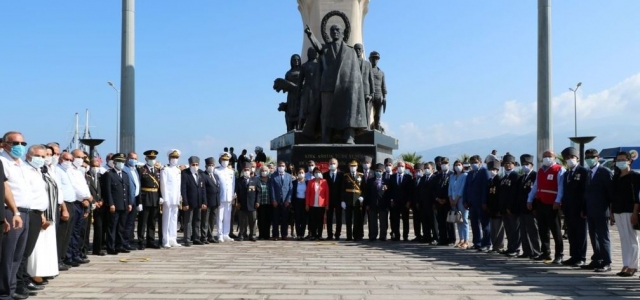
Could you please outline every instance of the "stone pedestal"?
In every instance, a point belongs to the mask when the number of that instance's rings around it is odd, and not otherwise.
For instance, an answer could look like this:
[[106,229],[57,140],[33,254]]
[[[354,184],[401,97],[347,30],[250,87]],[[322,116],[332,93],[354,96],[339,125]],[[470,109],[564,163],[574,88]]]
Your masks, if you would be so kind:
[[378,162],[382,163],[385,158],[393,158],[393,150],[398,150],[398,140],[392,137],[383,134],[377,131],[367,131],[355,137],[355,145],[341,144],[319,144],[305,136],[300,132],[290,132],[272,140],[270,148],[277,151],[277,160],[292,163],[297,167],[305,167],[308,160],[314,160],[318,166],[326,171],[329,161],[332,157],[337,159],[339,163],[339,168],[343,170],[348,170],[347,165],[353,159],[360,161],[362,157],[367,155],[373,157],[373,164]]

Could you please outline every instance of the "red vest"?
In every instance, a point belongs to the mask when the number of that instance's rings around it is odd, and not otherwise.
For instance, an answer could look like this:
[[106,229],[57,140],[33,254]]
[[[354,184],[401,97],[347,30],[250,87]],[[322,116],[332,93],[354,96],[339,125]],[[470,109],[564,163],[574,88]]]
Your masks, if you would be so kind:
[[537,185],[536,198],[540,200],[544,204],[552,204],[555,202],[558,192],[558,174],[561,170],[562,166],[558,164],[554,164],[545,171],[541,168],[537,175]]

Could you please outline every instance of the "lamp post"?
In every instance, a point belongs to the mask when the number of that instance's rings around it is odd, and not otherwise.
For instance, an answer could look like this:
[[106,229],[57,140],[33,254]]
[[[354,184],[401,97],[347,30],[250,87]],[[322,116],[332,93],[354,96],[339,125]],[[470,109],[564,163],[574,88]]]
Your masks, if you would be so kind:
[[578,82],[575,88],[570,88],[568,89],[574,93],[574,137],[575,137],[579,136],[577,134],[577,90],[580,88],[582,83],[580,82]]
[[116,92],[116,101],[117,105],[116,114],[116,153],[120,152],[119,151],[119,142],[120,138],[119,127],[119,122],[120,112],[119,108],[120,102],[120,92],[111,81],[107,81],[108,85],[112,87]]

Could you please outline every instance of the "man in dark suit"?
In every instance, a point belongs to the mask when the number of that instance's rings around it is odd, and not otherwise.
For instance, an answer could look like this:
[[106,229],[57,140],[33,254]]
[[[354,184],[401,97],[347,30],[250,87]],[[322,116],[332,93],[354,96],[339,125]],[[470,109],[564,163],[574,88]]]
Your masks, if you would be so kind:
[[413,187],[413,181],[411,175],[405,174],[405,164],[402,160],[397,163],[396,173],[391,176],[388,182],[389,191],[387,193],[391,207],[391,230],[393,235],[392,240],[395,241],[400,241],[400,221],[402,218],[403,232],[403,240],[408,242],[409,226],[409,211],[411,206]]
[[[251,162],[245,162],[243,166],[238,165],[241,170],[241,177],[236,180],[235,190],[237,197],[238,215],[240,231],[237,241],[249,240],[250,241],[255,242],[256,207],[258,195],[259,178],[251,175]],[[249,229],[249,233],[247,233],[247,226]]]
[[293,177],[289,174],[285,172],[286,168],[286,163],[283,161],[279,161],[278,164],[277,171],[271,175],[270,195],[272,200],[273,209],[272,230],[272,239],[275,240],[281,239],[286,240],[288,236],[288,229],[289,213],[291,202],[292,193],[293,193],[292,187]]
[[205,174],[205,180],[206,200],[207,210],[202,210],[201,219],[201,230],[200,234],[201,240],[205,243],[218,243],[218,241],[214,238],[216,235],[214,231],[214,227],[216,220],[216,212],[220,203],[219,196],[219,188],[220,181],[217,175],[214,171],[215,169],[215,161],[213,157],[205,158],[206,169]]
[[200,234],[201,211],[207,209],[206,202],[205,176],[199,172],[199,158],[195,156],[191,156],[188,160],[190,166],[181,172],[181,193],[183,205],[182,206],[184,213],[183,223],[184,233],[184,246],[188,247],[193,244],[202,245]]
[[564,219],[567,229],[570,248],[570,259],[561,263],[565,265],[580,266],[584,265],[586,260],[587,242],[587,220],[582,215],[584,211],[584,198],[585,186],[588,175],[588,171],[584,167],[580,165],[580,155],[578,150],[573,147],[569,147],[564,149],[561,153],[566,163],[568,168],[563,179],[563,183],[564,191],[561,206],[565,217]]
[[587,269],[594,269],[595,272],[607,272],[611,271],[611,248],[609,228],[610,208],[614,195],[612,179],[613,173],[608,169],[602,166],[598,162],[600,157],[598,151],[594,149],[589,149],[585,151],[585,161],[589,170],[584,194],[585,204],[582,216],[587,218],[589,234],[593,250],[592,262],[589,265],[583,266]]
[[411,204],[412,204],[411,208],[413,212],[413,221],[414,233],[416,237],[411,241],[416,242],[421,242],[425,239],[426,231],[421,234],[422,228],[422,210],[424,209],[423,205],[426,201],[427,196],[428,192],[428,179],[425,175],[424,166],[421,162],[415,165],[415,178],[414,178]]
[[[100,163],[98,159],[94,158],[91,162],[91,167],[87,174],[87,179],[90,191],[93,198],[95,207],[92,212],[94,233],[93,234],[93,240],[92,253],[95,255],[104,256],[106,253],[102,249],[104,232],[105,232],[107,213],[108,208],[104,204],[101,191],[101,184]],[[90,230],[91,222],[87,221],[86,237],[85,240],[88,240]],[[91,213],[87,219],[91,221]],[[84,242],[88,245],[88,241]]]
[[473,237],[474,249],[481,251],[488,251],[491,246],[490,221],[489,216],[482,210],[483,204],[487,204],[487,199],[489,183],[489,172],[486,168],[482,166],[482,161],[480,155],[475,155],[470,158],[471,170],[466,178],[463,196],[464,202],[469,210],[469,216]]
[[349,172],[343,175],[343,192],[341,205],[345,206],[347,233],[347,241],[353,240],[358,241],[362,240],[364,235],[363,226],[363,216],[362,212],[364,198],[362,192],[363,188],[363,174],[357,171],[358,163],[356,160],[352,160],[349,164]]
[[138,214],[138,224],[137,228],[138,242],[138,249],[143,250],[148,247],[149,248],[159,249],[161,247],[155,243],[155,237],[156,221],[161,194],[160,193],[160,169],[155,167],[156,158],[159,152],[155,150],[149,150],[144,152],[146,164],[138,168],[137,174],[139,174],[140,192],[138,202],[139,206],[142,205],[142,209]]
[[518,216],[519,220],[523,252],[518,258],[533,258],[539,256],[541,253],[541,243],[538,231],[538,225],[532,212],[527,209],[527,200],[533,186],[537,178],[537,173],[534,168],[534,157],[529,154],[523,154],[520,158],[523,174],[518,181],[518,194],[517,198],[518,206]]
[[[327,211],[326,222],[328,235],[327,240],[332,240],[334,239],[339,240],[341,232],[342,224],[343,207],[342,206],[342,190],[343,180],[344,180],[342,171],[339,171],[337,167],[338,165],[337,159],[331,158],[329,162],[329,171],[323,174],[323,178],[326,180],[329,187],[329,207]],[[333,230],[334,216],[336,224],[335,235]]]
[[[379,241],[386,241],[386,235],[388,226],[389,212],[389,206],[388,199],[385,195],[386,187],[386,182],[381,178],[384,171],[384,165],[380,163],[376,165],[374,174],[375,178],[374,180],[369,180],[364,189],[365,191],[364,204],[368,215],[369,241],[374,242],[379,237]],[[377,231],[379,227],[381,231]]]
[[[437,212],[436,217],[439,229],[439,245],[446,245],[453,246],[456,240],[454,224],[447,222],[447,215],[451,208],[448,198],[449,181],[450,177],[453,173],[450,169],[449,164],[449,159],[446,157],[437,157],[435,161],[438,171],[433,180],[432,191],[432,198],[434,199]],[[438,158],[440,159],[438,163]]]
[[424,169],[424,182],[417,187],[420,194],[417,198],[418,203],[421,214],[422,235],[423,238],[421,242],[437,245],[439,236],[438,224],[436,220],[436,214],[435,201],[433,195],[433,191],[435,175],[435,166],[434,162],[428,162],[423,165]]
[[127,213],[131,211],[133,204],[130,199],[129,188],[130,188],[128,174],[123,172],[124,164],[126,160],[124,153],[118,153],[113,156],[114,164],[114,169],[109,170],[103,175],[105,178],[105,188],[103,195],[110,214],[110,223],[107,244],[107,253],[113,255],[119,252],[124,253],[129,253],[127,242],[124,237],[126,233],[126,223]]
[[520,224],[517,217],[518,213],[519,213],[518,208],[517,196],[518,188],[517,184],[519,176],[517,172],[514,171],[515,165],[515,157],[507,152],[504,156],[502,162],[505,173],[501,179],[498,189],[498,198],[502,208],[500,212],[503,216],[503,220],[508,242],[507,250],[504,254],[513,257],[520,255],[520,246],[521,242],[520,231]]

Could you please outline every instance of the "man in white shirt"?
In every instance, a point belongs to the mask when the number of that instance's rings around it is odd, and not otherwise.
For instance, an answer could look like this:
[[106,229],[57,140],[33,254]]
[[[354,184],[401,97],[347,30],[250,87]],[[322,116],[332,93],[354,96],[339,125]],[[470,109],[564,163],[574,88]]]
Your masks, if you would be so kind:
[[81,257],[80,247],[81,243],[81,232],[83,228],[83,220],[85,217],[84,212],[89,206],[93,198],[92,197],[86,180],[85,173],[81,168],[84,162],[85,154],[81,149],[72,150],[73,160],[69,166],[67,162],[66,172],[68,175],[75,193],[75,200],[72,205],[67,207],[72,220],[71,222],[72,230],[64,262],[67,265],[75,267],[90,261]]
[[122,171],[129,175],[130,197],[130,201],[135,204],[133,205],[134,209],[127,213],[127,217],[125,229],[126,249],[132,251],[138,248],[131,245],[134,241],[134,234],[135,222],[138,212],[142,211],[143,207],[139,205],[140,184],[140,178],[137,170],[138,156],[135,152],[130,152],[128,155],[126,164]]
[[[57,249],[59,270],[64,271],[68,270],[69,266],[65,265],[63,262],[65,258],[73,228],[72,224],[74,215],[68,212],[75,207],[75,191],[66,169],[71,167],[73,156],[67,152],[62,152],[60,156],[59,162],[55,172],[55,178],[60,184],[60,188],[63,194],[59,197],[65,202],[61,205],[61,212],[60,221],[57,225],[56,232]],[[59,148],[53,147],[58,152],[59,154]]]
[[169,164],[162,169],[160,175],[160,186],[162,198],[160,198],[160,204],[163,205],[162,222],[162,244],[164,248],[176,247],[180,247],[181,245],[177,243],[177,220],[180,202],[181,200],[181,170],[177,167],[180,155],[180,151],[176,149],[173,149],[168,152]]

